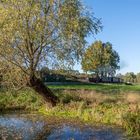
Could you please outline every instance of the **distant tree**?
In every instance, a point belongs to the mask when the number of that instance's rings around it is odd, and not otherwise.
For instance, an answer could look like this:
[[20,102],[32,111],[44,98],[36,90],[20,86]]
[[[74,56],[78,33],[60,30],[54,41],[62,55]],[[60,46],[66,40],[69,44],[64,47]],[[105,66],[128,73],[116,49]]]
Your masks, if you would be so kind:
[[103,50],[102,43],[101,41],[97,41],[89,47],[86,51],[82,59],[82,69],[87,72],[88,71],[93,71],[97,69],[97,68],[102,66],[103,65],[102,58]]
[[136,75],[132,72],[127,72],[124,76],[124,81],[127,82],[132,82],[132,83],[136,82]]
[[79,59],[83,52],[86,41],[85,37],[90,34],[96,34],[100,29],[100,20],[94,17],[85,9],[80,0],[4,0],[0,2],[0,59],[12,64],[18,68],[28,77],[26,82],[36,91],[43,96],[45,100],[53,105],[55,105],[58,100],[56,96],[45,86],[37,76],[36,72],[47,62],[47,67],[53,64],[61,63],[65,65],[72,65],[75,61]]
[[94,72],[98,75],[103,76],[110,76],[114,75],[117,69],[119,69],[119,63],[120,59],[118,54],[113,48],[111,43],[107,42],[108,43],[103,43],[100,41],[96,41],[90,46],[89,47],[86,51],[82,59],[82,67],[84,71],[88,72]]
[[40,71],[39,70],[40,75],[46,73],[50,73],[51,70],[50,69],[46,67],[42,67]]
[[137,81],[137,83],[140,83],[140,73],[137,73],[136,77]]
[[116,74],[116,77],[123,79],[124,75],[120,73]]

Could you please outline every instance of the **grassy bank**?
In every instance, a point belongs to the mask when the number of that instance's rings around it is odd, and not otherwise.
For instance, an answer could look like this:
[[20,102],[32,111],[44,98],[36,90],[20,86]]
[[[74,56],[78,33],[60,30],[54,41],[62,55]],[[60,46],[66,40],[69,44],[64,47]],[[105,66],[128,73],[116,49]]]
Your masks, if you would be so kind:
[[11,90],[7,91],[0,90],[0,111],[15,111],[19,110],[30,111],[38,111],[45,103],[43,99],[39,96],[38,95],[38,94],[31,89],[29,88],[25,88],[19,91],[15,91]]
[[[86,85],[81,86],[81,89],[76,86],[78,85],[74,86],[76,87],[72,86],[74,88],[66,88],[64,89],[59,87],[59,89],[55,86],[50,86],[54,92],[59,98],[60,102],[56,107],[49,109],[46,110],[46,106],[44,100],[36,93],[31,89],[29,88],[23,89],[17,92],[11,91],[6,91],[8,92],[2,91],[0,93],[0,110],[14,110],[20,109],[32,111],[37,110],[40,112],[49,116],[57,116],[67,118],[77,118],[83,121],[94,123],[114,125],[120,126],[126,129],[127,134],[139,137],[140,135],[140,93],[138,89],[139,88],[137,85],[133,87],[133,90],[130,85],[131,90],[127,91],[126,87],[121,88],[117,88],[117,85],[103,85],[103,87],[100,85]],[[87,89],[86,90],[86,86],[91,87]],[[125,85],[118,85],[118,87],[123,86]],[[96,87],[96,90],[91,89]],[[99,88],[100,86],[100,90],[98,90]]]

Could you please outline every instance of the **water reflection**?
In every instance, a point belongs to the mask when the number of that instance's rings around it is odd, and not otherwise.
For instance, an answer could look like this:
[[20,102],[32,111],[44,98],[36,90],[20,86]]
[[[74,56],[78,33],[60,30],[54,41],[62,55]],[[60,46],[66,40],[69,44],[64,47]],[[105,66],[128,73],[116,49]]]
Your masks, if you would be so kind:
[[20,114],[22,115],[4,115],[0,116],[0,139],[12,140],[16,139],[21,140],[23,139],[28,140],[28,139],[30,140],[36,138],[34,137],[38,135],[42,132],[44,125],[45,127],[45,122],[41,120],[42,119],[38,117],[40,116],[32,115],[33,116],[26,115]]
[[114,132],[110,129],[106,129],[102,128],[98,129],[96,127],[96,129],[88,127],[86,127],[82,129],[75,127],[75,128],[70,126],[64,125],[60,127],[53,130],[49,136],[45,138],[48,138],[48,140],[57,140],[55,139],[62,140],[119,140],[123,139],[121,135],[117,132],[114,131]]
[[105,127],[98,127],[94,128],[87,125],[79,125],[70,123],[62,122],[63,121],[53,123],[53,121],[47,120],[46,121],[46,117],[45,117],[38,115],[18,114],[20,115],[10,114],[12,115],[7,114],[3,115],[0,115],[0,140],[119,140],[123,139],[123,135],[121,131],[119,130],[114,129]]

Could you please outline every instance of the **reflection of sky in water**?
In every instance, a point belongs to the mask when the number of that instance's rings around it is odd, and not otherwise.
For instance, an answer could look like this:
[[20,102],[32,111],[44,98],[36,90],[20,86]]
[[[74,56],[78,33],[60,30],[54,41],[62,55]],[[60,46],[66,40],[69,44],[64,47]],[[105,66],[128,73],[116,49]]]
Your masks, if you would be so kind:
[[36,134],[40,132],[41,132],[42,128],[43,130],[44,123],[40,121],[39,123],[39,121],[35,121],[35,122],[29,119],[28,120],[25,116],[23,117],[22,115],[22,117],[13,115],[9,116],[11,115],[8,115],[4,116],[0,116],[0,137],[1,135],[0,140],[2,136],[2,135],[6,135],[8,140],[12,140],[10,139],[16,137],[15,140],[16,138],[19,139],[28,140],[33,139]]
[[66,125],[63,125],[63,127],[61,127],[54,129],[51,133],[47,138],[47,140],[54,140],[58,139],[63,140],[121,140],[121,134],[119,134],[114,131],[114,132],[110,129],[100,129],[86,128],[82,129],[82,130],[78,128],[74,128]]
[[[82,128],[79,126],[75,126],[63,124],[63,122],[59,125],[51,125],[45,126],[46,123],[42,121],[39,116],[35,115],[31,118],[30,116],[29,118],[25,115],[22,116],[18,115],[3,115],[5,116],[0,116],[0,139],[6,140],[4,139],[5,137],[6,139],[7,140],[15,140],[13,139],[24,140],[31,140],[35,139],[39,140],[43,139],[44,140],[121,140],[121,138],[122,134],[118,134],[120,133],[114,130],[115,129],[100,127],[102,128],[93,128],[86,126],[82,127]],[[45,134],[44,132],[45,130]]]

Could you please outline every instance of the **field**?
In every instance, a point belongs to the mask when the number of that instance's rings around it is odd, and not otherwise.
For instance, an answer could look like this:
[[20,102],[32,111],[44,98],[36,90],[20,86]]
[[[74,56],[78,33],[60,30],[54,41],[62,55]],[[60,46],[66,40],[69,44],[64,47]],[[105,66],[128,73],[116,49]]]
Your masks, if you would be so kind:
[[86,85],[80,84],[82,85],[48,85],[52,90],[60,99],[60,103],[56,106],[48,109],[43,99],[36,93],[32,89],[28,88],[23,89],[19,91],[0,91],[0,110],[4,111],[7,110],[15,110],[20,109],[18,110],[38,111],[49,116],[55,116],[67,118],[71,119],[72,118],[78,118],[82,121],[99,124],[115,125],[121,127],[125,129],[127,134],[130,135],[135,136],[139,138],[140,134],[140,85],[132,85],[110,84],[100,84]]
[[67,84],[65,85],[50,85],[48,86],[52,89],[87,89],[99,91],[103,92],[107,92],[114,91],[112,92],[116,91],[120,92],[121,91],[127,92],[128,91],[134,91],[139,92],[140,90],[140,84],[127,85],[123,84]]

